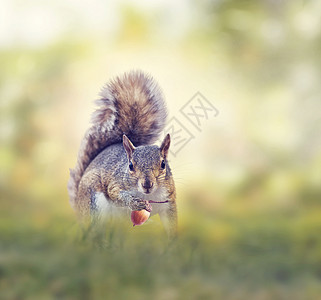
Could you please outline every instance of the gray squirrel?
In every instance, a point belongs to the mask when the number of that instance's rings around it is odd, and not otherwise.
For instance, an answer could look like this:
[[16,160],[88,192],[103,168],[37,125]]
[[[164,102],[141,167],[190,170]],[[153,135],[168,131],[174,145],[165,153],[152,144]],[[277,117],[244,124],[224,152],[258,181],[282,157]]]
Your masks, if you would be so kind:
[[[167,134],[160,146],[152,145],[159,137],[165,126],[167,111],[162,92],[158,85],[151,76],[147,75],[140,71],[132,71],[110,81],[102,90],[100,94],[101,98],[96,102],[98,106],[92,117],[92,125],[87,131],[81,143],[75,168],[70,170],[70,178],[68,184],[70,203],[80,218],[93,217],[97,216],[107,218],[115,214],[125,214],[131,211],[145,209],[153,215],[158,213],[168,235],[175,236],[177,229],[176,193],[175,186],[168,160],[168,154],[170,143],[170,135]],[[150,200],[167,203],[149,203]]]

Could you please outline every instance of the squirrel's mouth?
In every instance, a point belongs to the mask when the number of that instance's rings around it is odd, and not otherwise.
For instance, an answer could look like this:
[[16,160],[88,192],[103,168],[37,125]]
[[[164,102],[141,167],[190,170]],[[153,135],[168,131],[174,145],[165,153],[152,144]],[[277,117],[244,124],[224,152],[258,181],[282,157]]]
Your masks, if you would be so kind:
[[155,187],[153,184],[149,184],[148,186],[144,185],[142,185],[140,186],[141,192],[143,192],[145,194],[150,194],[154,191]]
[[142,189],[144,194],[150,194],[154,191],[154,187],[146,188],[143,187]]

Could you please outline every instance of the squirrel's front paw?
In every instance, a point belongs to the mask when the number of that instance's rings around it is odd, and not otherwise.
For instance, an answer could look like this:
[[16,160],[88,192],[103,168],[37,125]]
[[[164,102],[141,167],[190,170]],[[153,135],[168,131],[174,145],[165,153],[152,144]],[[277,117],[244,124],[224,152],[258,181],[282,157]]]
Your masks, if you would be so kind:
[[137,199],[136,197],[129,205],[130,209],[135,211],[145,209],[146,211],[151,212],[152,208],[151,204],[146,200]]

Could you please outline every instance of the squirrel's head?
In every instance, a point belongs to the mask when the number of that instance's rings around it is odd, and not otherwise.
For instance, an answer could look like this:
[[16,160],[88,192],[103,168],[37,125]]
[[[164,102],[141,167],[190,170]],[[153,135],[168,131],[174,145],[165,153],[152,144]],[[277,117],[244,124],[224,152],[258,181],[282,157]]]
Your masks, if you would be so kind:
[[150,145],[142,146],[135,147],[127,137],[126,135],[123,135],[123,145],[125,150],[127,154],[128,162],[128,171],[131,176],[137,181],[137,187],[139,191],[145,194],[149,194],[155,191],[161,182],[165,180],[166,174],[169,174],[169,168],[167,160],[167,157],[170,144],[170,136],[171,135],[167,134],[162,143],[160,147],[154,145]]

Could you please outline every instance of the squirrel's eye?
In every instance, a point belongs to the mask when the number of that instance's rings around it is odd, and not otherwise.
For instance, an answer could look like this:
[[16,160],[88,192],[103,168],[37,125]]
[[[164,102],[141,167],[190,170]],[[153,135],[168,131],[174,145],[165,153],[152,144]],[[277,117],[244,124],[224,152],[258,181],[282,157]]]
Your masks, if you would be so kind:
[[165,165],[166,167],[165,162],[163,159],[161,163],[161,168],[164,169],[165,169]]
[[129,168],[132,172],[134,169],[134,167],[132,162],[129,162]]

